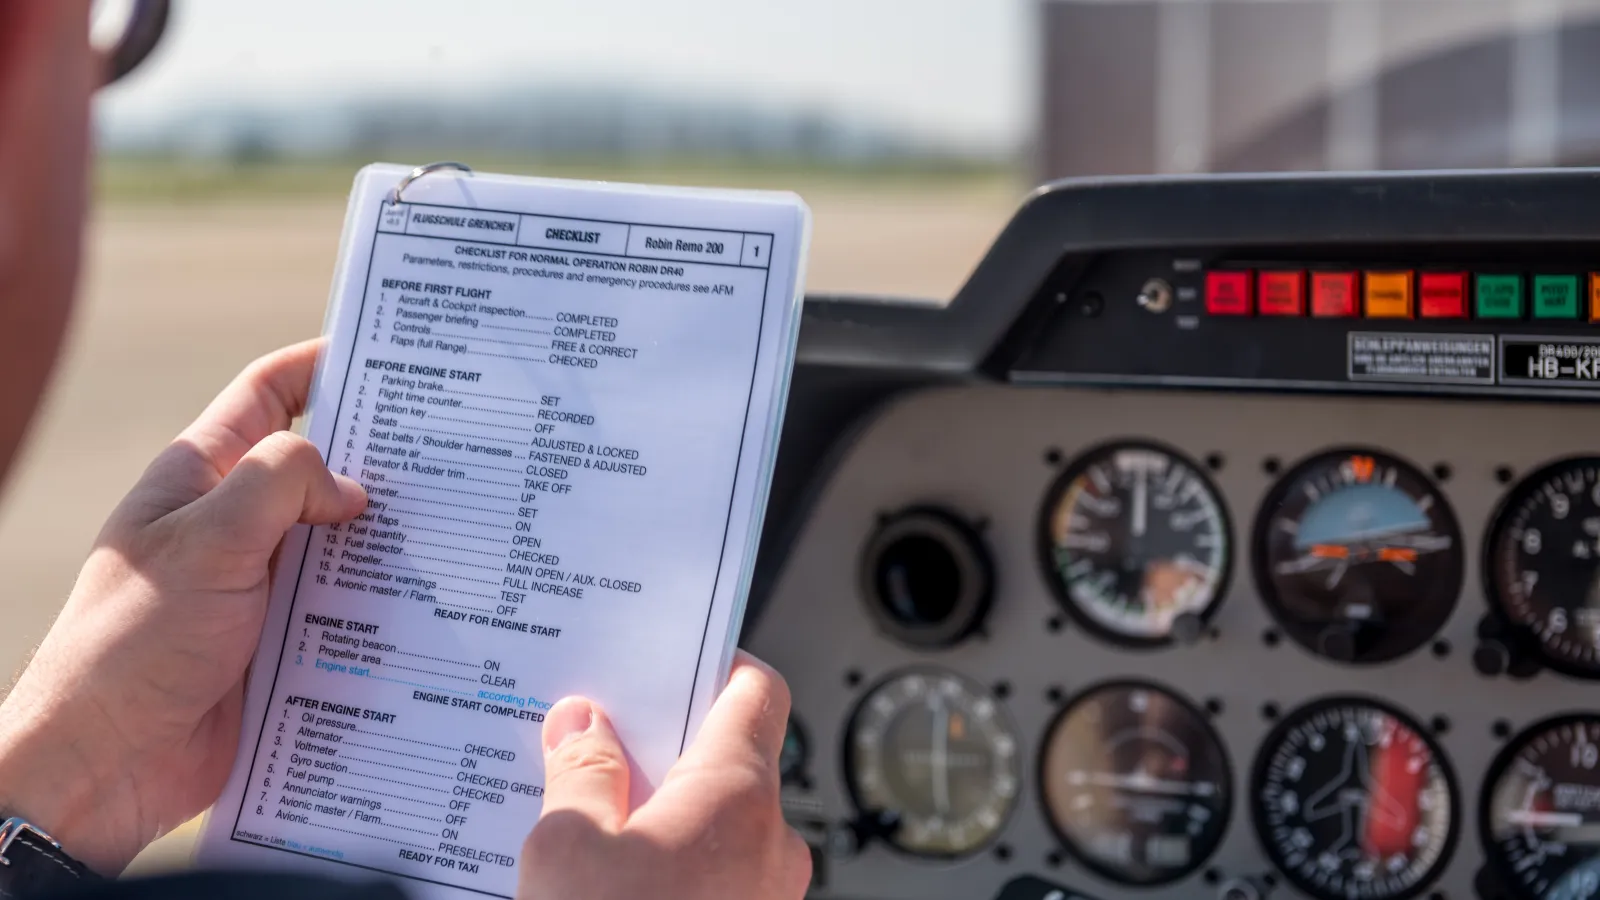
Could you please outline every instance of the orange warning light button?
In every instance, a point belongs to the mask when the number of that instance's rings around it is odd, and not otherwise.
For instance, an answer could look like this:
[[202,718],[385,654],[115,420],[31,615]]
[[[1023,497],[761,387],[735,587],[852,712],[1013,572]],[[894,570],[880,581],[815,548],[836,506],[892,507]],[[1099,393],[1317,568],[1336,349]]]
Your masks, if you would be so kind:
[[1365,280],[1365,315],[1369,318],[1413,318],[1413,272],[1386,271],[1382,272],[1367,272]]

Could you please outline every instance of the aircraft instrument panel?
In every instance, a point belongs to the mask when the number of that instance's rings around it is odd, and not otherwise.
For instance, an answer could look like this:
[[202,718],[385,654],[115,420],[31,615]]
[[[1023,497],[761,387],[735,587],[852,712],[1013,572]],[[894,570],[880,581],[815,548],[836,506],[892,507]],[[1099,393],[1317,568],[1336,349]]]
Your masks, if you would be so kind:
[[838,297],[810,302],[743,645],[784,672],[794,699],[783,763],[785,812],[814,848],[813,897],[1305,900],[1582,900],[1600,893],[1600,409],[1600,173],[1548,172],[1110,180],[1053,184],[1032,196],[949,306],[919,308]]

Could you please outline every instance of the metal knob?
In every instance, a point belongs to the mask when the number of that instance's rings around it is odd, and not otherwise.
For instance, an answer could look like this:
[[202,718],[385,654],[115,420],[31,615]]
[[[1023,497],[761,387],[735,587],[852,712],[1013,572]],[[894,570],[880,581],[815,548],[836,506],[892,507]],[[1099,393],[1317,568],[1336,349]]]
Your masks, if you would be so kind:
[[1218,900],[1266,900],[1271,891],[1271,885],[1259,876],[1242,876],[1227,880],[1220,887],[1218,893]]
[[1490,677],[1496,677],[1506,673],[1510,665],[1511,655],[1508,647],[1502,641],[1490,639],[1481,641],[1474,650],[1472,657],[1473,665],[1480,674]]
[[1172,306],[1174,296],[1172,286],[1164,280],[1158,278],[1154,278],[1149,280],[1144,284],[1136,298],[1137,304],[1146,311],[1155,314],[1163,313]]

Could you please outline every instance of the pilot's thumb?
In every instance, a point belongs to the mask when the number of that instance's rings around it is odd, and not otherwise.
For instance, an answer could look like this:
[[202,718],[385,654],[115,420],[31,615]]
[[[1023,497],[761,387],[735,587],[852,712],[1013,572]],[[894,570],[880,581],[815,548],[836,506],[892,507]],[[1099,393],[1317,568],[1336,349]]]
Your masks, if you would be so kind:
[[187,532],[198,540],[197,547],[214,555],[219,546],[231,553],[241,551],[267,554],[277,547],[290,527],[297,522],[316,525],[347,521],[362,512],[368,501],[363,487],[351,478],[331,472],[319,451],[308,439],[284,430],[268,436],[249,450],[215,488],[179,512]]
[[628,816],[629,766],[621,742],[608,718],[598,705],[582,697],[569,697],[557,703],[546,715],[542,737],[545,759],[545,792],[540,820],[562,813],[577,813],[607,832],[620,831]]

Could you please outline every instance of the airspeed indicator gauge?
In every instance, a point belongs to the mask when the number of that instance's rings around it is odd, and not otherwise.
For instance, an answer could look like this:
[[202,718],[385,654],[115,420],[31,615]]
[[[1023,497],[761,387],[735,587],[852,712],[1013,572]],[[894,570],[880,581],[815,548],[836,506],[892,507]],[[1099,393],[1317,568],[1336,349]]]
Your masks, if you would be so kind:
[[1117,442],[1092,449],[1071,463],[1048,492],[1040,523],[1041,554],[1046,578],[1061,605],[1086,629],[1112,642],[1130,646],[1155,646],[1170,643],[1183,629],[1192,637],[1221,601],[1228,579],[1230,559],[1230,526],[1220,498],[1199,467],[1171,449],[1147,442]]

